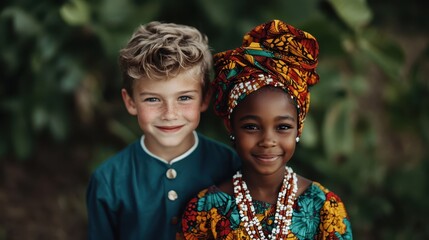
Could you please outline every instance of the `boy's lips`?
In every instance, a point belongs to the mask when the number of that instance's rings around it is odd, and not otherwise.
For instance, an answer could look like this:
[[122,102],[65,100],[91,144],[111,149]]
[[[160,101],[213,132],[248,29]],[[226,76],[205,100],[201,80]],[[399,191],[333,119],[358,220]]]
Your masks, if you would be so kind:
[[180,125],[176,126],[157,126],[158,129],[164,132],[175,132],[179,130],[183,127],[183,125]]

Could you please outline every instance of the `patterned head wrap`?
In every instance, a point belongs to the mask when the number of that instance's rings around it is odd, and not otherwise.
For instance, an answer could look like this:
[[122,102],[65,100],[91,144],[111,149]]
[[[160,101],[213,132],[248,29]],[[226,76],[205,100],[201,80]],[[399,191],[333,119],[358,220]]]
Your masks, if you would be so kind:
[[287,92],[296,103],[298,114],[298,136],[302,134],[303,123],[309,108],[310,100],[309,86],[316,84],[319,80],[319,76],[315,71],[318,61],[319,46],[316,39],[310,34],[278,20],[274,20],[267,23],[262,24],[256,27],[244,36],[242,46],[238,48],[214,54],[215,79],[213,83],[215,94],[215,100],[214,105],[216,114],[224,119],[226,127],[231,131],[230,121],[230,116],[237,104],[250,94],[262,87],[268,85],[280,88]]

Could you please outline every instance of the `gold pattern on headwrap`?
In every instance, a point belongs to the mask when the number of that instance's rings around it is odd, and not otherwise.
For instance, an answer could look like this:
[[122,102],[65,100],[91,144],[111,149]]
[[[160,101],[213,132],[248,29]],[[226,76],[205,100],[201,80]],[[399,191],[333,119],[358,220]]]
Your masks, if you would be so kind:
[[296,103],[298,111],[298,136],[302,133],[304,120],[309,108],[310,100],[309,87],[315,84],[319,81],[319,77],[315,70],[319,59],[317,59],[319,51],[317,40],[310,34],[278,20],[274,20],[257,26],[244,36],[242,46],[238,48],[219,53],[214,55],[214,63],[216,75],[213,85],[215,88],[215,112],[224,119],[228,130],[230,130],[229,119],[232,112],[239,102],[243,100],[246,96],[264,86],[268,85],[281,88],[288,93]]

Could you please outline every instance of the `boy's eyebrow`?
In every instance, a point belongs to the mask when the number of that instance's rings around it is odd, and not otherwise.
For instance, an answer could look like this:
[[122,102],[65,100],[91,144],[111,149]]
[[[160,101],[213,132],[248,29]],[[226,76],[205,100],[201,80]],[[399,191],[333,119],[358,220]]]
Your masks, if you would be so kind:
[[[180,95],[194,93],[198,93],[198,90],[183,90],[185,91],[180,91],[175,93],[175,94]],[[139,96],[150,95],[160,95],[159,93],[149,92],[144,91],[144,92],[139,93]]]
[[182,91],[179,91],[178,94],[194,93],[198,93],[198,90],[186,90]]

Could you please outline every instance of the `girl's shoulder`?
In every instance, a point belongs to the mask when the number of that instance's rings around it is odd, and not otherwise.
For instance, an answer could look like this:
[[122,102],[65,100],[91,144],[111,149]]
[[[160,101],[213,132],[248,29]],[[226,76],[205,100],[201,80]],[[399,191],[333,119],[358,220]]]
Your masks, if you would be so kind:
[[338,211],[344,211],[345,209],[343,202],[339,196],[318,182],[312,181],[302,194],[297,199],[299,204],[307,203],[311,202],[314,207],[319,209],[330,208],[334,206]]
[[315,181],[310,180],[302,176],[298,175],[297,174],[298,182],[298,189],[297,196],[306,195],[306,196],[311,195],[315,197],[319,197],[325,200],[330,200],[326,198],[332,198],[332,197],[336,198],[340,200],[340,199],[335,193],[331,191],[320,183]]
[[195,197],[188,203],[188,207],[192,208],[198,212],[207,212],[215,208],[221,208],[225,206],[235,205],[235,200],[234,196],[232,196],[222,191],[218,186],[213,185],[199,192],[196,197]]

